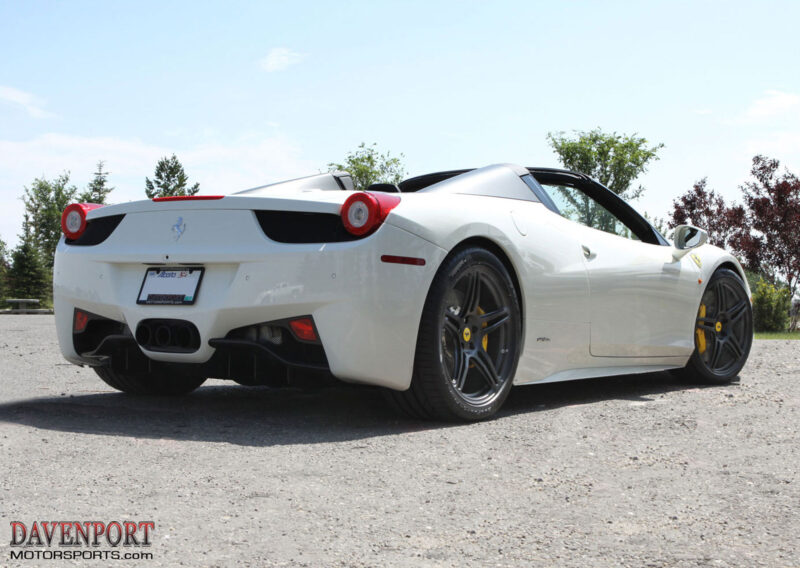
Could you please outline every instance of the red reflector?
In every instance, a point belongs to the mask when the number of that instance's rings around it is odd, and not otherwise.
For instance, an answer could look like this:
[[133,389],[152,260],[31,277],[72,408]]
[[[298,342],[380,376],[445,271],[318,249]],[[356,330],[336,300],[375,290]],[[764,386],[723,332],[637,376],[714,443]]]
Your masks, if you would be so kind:
[[73,333],[79,333],[84,331],[88,323],[89,317],[87,313],[76,309],[74,316],[74,322]]
[[195,195],[193,196],[171,196],[157,197],[152,199],[152,201],[157,202],[174,201],[211,200],[217,200],[222,199],[225,195]]
[[381,255],[381,261],[387,263],[391,263],[411,265],[420,266],[425,266],[426,262],[424,258],[409,257],[389,255]]
[[293,332],[298,339],[306,341],[317,341],[318,338],[311,318],[305,317],[290,321],[289,324]]

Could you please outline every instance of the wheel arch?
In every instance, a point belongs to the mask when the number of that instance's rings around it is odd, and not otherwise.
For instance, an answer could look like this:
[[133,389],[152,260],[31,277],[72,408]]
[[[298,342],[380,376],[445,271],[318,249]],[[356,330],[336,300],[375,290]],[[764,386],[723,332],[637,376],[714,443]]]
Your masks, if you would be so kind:
[[510,256],[500,244],[486,237],[480,236],[472,236],[457,243],[450,251],[447,256],[448,257],[469,246],[475,246],[486,249],[497,257],[507,270],[511,278],[520,307],[520,316],[522,324],[522,339],[524,344],[525,319],[526,307],[518,272]]
[[730,261],[723,262],[715,268],[714,272],[720,269],[724,268],[729,269],[733,271],[739,275],[743,280],[746,284],[747,280],[746,275],[741,267]]
[[752,296],[752,292],[750,289],[748,279],[742,266],[738,262],[728,259],[716,266],[709,277],[717,271],[721,269],[728,269],[739,275],[743,282],[748,296]]

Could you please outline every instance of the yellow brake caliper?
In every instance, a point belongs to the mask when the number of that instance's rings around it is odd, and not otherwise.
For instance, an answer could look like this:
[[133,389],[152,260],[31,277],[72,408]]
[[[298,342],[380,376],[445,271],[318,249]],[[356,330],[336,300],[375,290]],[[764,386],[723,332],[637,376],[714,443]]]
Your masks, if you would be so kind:
[[[488,352],[488,336],[484,335],[481,342],[483,349]],[[477,311],[480,315],[484,315],[485,311],[478,305]],[[488,326],[487,322],[482,323],[482,329]],[[469,368],[471,369],[475,367],[475,363],[470,363]]]
[[[707,346],[706,343],[706,338],[705,331],[698,326],[696,330],[696,339],[698,351],[702,355],[705,351]],[[706,318],[706,305],[701,303],[698,315],[698,318]]]
[[[484,350],[488,352],[488,335],[484,335],[482,339],[482,346]],[[485,311],[480,307],[478,307],[477,310],[480,315],[484,315]],[[481,327],[484,328],[488,326],[488,322],[484,322]]]

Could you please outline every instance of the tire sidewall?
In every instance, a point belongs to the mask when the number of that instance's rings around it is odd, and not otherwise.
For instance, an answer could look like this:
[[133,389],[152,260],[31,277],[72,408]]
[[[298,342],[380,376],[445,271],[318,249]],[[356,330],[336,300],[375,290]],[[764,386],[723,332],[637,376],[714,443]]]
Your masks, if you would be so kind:
[[[436,389],[439,397],[451,413],[461,419],[480,420],[493,416],[502,405],[510,392],[521,352],[522,339],[521,311],[515,287],[505,266],[495,255],[483,248],[469,247],[452,254],[443,264],[434,280],[425,305],[417,353],[430,350],[420,350],[419,342],[430,342],[435,345],[433,350],[438,360],[441,356],[441,332],[444,315],[443,304],[448,292],[460,279],[467,270],[480,266],[488,268],[495,275],[498,284],[509,299],[512,323],[516,327],[513,340],[515,344],[508,347],[514,351],[509,375],[498,394],[489,402],[480,405],[472,404],[463,398],[446,375],[440,360],[425,365],[427,375],[434,371],[437,377],[427,377]],[[417,364],[414,369],[422,367]]]

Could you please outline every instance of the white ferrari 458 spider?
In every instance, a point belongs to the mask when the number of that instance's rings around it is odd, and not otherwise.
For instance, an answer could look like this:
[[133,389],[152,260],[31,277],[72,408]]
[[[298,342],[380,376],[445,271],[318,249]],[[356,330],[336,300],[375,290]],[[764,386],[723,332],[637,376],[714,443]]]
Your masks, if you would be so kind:
[[567,171],[504,165],[435,173],[355,191],[349,173],[335,172],[260,187],[225,196],[169,197],[110,206],[71,204],[64,212],[54,271],[54,301],[59,342],[65,358],[78,365],[90,365],[109,386],[134,394],[181,394],[199,387],[208,376],[249,384],[282,385],[313,375],[382,387],[401,410],[424,418],[472,420],[493,416],[516,385],[668,370],[692,380],[723,384],[737,375],[747,359],[753,338],[750,292],[741,266],[733,256],[707,243],[704,230],[688,226],[677,227],[673,244],[615,194],[588,177]]

